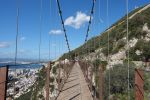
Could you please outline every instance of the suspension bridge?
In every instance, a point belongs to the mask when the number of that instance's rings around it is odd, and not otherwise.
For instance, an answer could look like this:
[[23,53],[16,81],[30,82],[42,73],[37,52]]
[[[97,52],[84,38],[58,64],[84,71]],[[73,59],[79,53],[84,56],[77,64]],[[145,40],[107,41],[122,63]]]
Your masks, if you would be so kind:
[[[116,89],[111,89],[111,79],[111,74],[109,62],[111,62],[110,57],[110,40],[109,36],[110,32],[109,27],[109,9],[108,4],[109,0],[107,0],[107,24],[108,28],[107,32],[108,36],[108,50],[105,52],[108,52],[107,58],[107,62],[108,64],[106,69],[107,69],[109,74],[107,77],[108,81],[108,85],[109,86],[105,87],[104,73],[104,62],[102,62],[98,65],[96,65],[97,67],[97,73],[96,74],[100,80],[94,83],[93,84],[93,80],[96,81],[93,78],[93,71],[91,67],[90,61],[91,59],[86,60],[84,59],[80,59],[76,56],[80,54],[77,51],[74,58],[70,55],[71,53],[70,43],[69,42],[66,28],[65,27],[63,15],[62,5],[59,0],[56,0],[57,4],[58,11],[62,28],[64,34],[65,40],[67,46],[68,52],[69,57],[67,57],[63,59],[62,60],[58,59],[57,69],[56,71],[58,74],[56,78],[57,87],[56,91],[55,96],[52,96],[53,94],[51,90],[52,86],[51,88],[52,75],[51,73],[55,64],[55,61],[42,62],[41,59],[41,43],[42,27],[40,23],[40,25],[39,44],[39,61],[35,63],[31,63],[27,64],[27,65],[39,64],[46,67],[43,67],[43,68],[45,75],[44,88],[43,87],[44,95],[44,100],[106,100],[119,100],[117,99],[113,99],[111,90],[112,91],[118,90]],[[19,66],[19,64],[17,64],[18,44],[19,26],[19,6],[17,6],[17,13],[16,20],[17,18],[16,27],[17,25],[16,32],[16,41],[15,56],[15,60],[14,64],[10,65],[2,66],[0,69],[0,100],[17,100],[16,96],[17,94],[16,82],[15,81],[9,82],[8,79],[8,68],[11,66]],[[131,95],[135,95],[135,100],[144,100],[144,91],[143,86],[144,88],[143,70],[135,69],[135,83],[134,87],[135,89],[135,93],[131,94],[130,70],[129,55],[129,28],[128,30],[129,25],[128,4],[128,0],[126,0],[126,23],[127,53],[127,79],[124,80],[127,81],[126,88],[126,93],[127,97],[122,100],[134,100],[132,99],[131,99]],[[95,6],[97,2],[96,0],[91,0],[92,2],[90,11],[90,15],[86,32],[84,41],[85,45],[88,41],[88,39],[89,35],[93,17],[95,12]],[[40,85],[41,84],[37,82],[41,82],[42,78],[38,77],[37,76],[36,82],[35,82],[33,87],[33,91],[38,91],[38,89]],[[8,83],[12,83],[13,88],[13,94],[9,95],[7,93]],[[40,18],[40,22],[41,24],[42,22],[42,18],[43,0],[41,0],[40,10],[41,10]],[[34,97],[34,99],[31,97],[30,100],[43,100],[39,97],[41,96],[35,96],[34,95],[34,93],[30,93],[32,94],[30,95]],[[107,97],[104,96],[104,94],[107,94]],[[107,89],[107,93],[105,93],[106,88]],[[26,65],[26,64],[20,64],[22,65]],[[16,73],[16,68],[15,71]]]

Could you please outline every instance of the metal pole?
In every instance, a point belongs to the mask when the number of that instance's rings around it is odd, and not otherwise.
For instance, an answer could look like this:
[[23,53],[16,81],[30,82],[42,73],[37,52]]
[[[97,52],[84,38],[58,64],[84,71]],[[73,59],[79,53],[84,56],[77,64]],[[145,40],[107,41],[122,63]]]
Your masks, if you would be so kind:
[[103,68],[102,70],[101,66],[99,66],[99,79],[100,77],[99,86],[99,100],[103,100]]

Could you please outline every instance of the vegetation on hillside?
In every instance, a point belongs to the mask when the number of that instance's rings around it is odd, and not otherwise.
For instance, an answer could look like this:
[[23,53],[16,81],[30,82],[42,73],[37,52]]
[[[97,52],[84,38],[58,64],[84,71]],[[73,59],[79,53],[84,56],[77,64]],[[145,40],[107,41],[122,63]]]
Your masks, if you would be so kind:
[[[130,48],[129,55],[132,60],[137,61],[145,61],[146,58],[150,58],[150,41],[148,42],[142,39],[138,40],[138,41],[135,46],[135,47]],[[136,50],[137,52],[139,49],[140,53],[138,54],[136,54]]]
[[[128,70],[127,63],[125,60],[124,64],[120,64],[116,65],[112,68],[110,70],[110,80],[111,78],[110,87],[110,92],[112,96],[113,100],[119,99],[117,100],[125,100],[127,99],[128,87]],[[134,94],[132,90],[134,90],[134,74],[135,66],[134,64],[130,62],[130,87],[131,91],[130,96],[131,94],[131,100],[134,100]],[[109,77],[108,79],[109,74],[109,70],[107,70],[105,74],[105,91],[104,96],[105,94],[105,99],[108,99],[108,90],[109,92],[108,88],[109,84],[108,81],[109,83]]]
[[[70,58],[74,58],[76,54],[77,55],[83,58],[83,55],[90,53],[95,52],[96,49],[101,48],[102,48],[101,52],[106,56],[108,55],[108,34],[107,30],[104,32],[100,34],[102,35],[94,37],[87,41],[87,43],[83,44],[83,45],[76,49],[71,51],[69,55],[69,53],[64,54],[60,59]],[[112,54],[116,53],[122,48],[126,45],[126,40],[123,40],[124,37],[125,39],[127,35],[126,28],[126,16],[124,16],[124,17],[114,24],[111,26],[115,26],[114,28],[109,31],[109,50],[110,54]],[[129,19],[129,38],[130,40],[134,38],[140,39],[146,35],[145,32],[142,31],[143,26],[146,22],[147,23],[149,28],[150,26],[150,8],[149,8],[139,13],[133,17],[134,18]],[[129,15],[130,16],[143,7],[141,7],[131,12]],[[150,49],[147,45],[144,50],[149,49]],[[149,51],[147,54],[148,55],[150,55]],[[133,52],[132,48],[131,49]],[[138,59],[140,58],[135,58]],[[144,52],[146,52],[145,50]]]
[[[104,94],[104,100],[108,100],[106,99],[111,98],[111,100],[127,100],[128,94],[128,64],[127,60],[124,60],[123,64],[119,64],[115,65],[111,68],[108,70],[104,70],[104,87],[103,86]],[[98,71],[100,65],[103,64],[106,66],[107,64],[108,63],[104,61],[100,61],[99,59],[97,59],[93,61],[93,73],[95,73],[95,83],[96,97],[99,98],[99,88],[100,74],[99,69]],[[130,94],[131,100],[134,100],[135,98],[135,83],[134,85],[135,78],[135,74],[134,76],[136,65],[134,63],[130,62],[129,63],[129,68],[130,74],[129,72],[130,78],[129,77],[130,85]],[[145,100],[147,100],[150,90],[150,73],[148,72],[144,72],[144,86]],[[109,98],[109,71],[110,73],[110,91],[111,95]]]

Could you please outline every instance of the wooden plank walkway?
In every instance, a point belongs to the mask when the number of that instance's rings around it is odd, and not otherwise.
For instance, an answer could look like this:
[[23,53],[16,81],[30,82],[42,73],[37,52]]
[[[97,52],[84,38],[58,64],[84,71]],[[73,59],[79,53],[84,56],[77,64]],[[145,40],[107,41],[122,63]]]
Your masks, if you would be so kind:
[[78,63],[77,61],[75,64],[76,65],[74,65],[72,70],[69,76],[69,77],[66,82],[64,86],[57,99],[58,100],[93,100],[92,96],[89,89],[84,77],[83,73],[82,72],[79,64]]

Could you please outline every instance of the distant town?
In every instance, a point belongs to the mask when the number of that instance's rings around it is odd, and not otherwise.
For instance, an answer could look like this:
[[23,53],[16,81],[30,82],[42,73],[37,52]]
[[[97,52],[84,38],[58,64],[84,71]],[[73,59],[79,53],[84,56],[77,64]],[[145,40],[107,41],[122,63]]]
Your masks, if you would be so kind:
[[[31,69],[33,68],[29,69],[21,68],[19,69],[15,69],[17,70],[11,69],[9,70],[8,75],[9,81],[7,85],[8,85],[7,92],[7,97],[9,97],[15,94],[15,98],[17,98],[26,93],[30,91],[30,87],[32,87],[36,81],[36,80],[38,76],[37,74],[40,69],[41,68],[35,68]],[[15,81],[15,91],[14,93],[14,89],[13,85]]]

